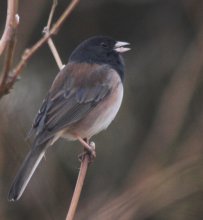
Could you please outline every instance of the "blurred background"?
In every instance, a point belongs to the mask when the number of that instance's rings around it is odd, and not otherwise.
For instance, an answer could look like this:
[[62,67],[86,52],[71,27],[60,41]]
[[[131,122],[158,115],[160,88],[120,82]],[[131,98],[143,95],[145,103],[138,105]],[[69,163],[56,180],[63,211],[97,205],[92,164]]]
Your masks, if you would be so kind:
[[[109,128],[92,139],[96,142],[97,158],[89,167],[75,220],[190,220],[203,219],[203,83],[203,0],[82,0],[58,33],[53,39],[65,64],[71,52],[79,42],[90,36],[97,35],[109,35],[116,39],[130,42],[132,50],[124,55],[126,66],[125,88],[124,101],[117,117]],[[24,219],[53,220],[65,219],[80,166],[77,155],[83,151],[80,143],[61,140],[48,150],[46,157],[41,163],[30,182],[21,200],[15,203],[9,203],[6,198],[11,183],[21,163],[30,147],[30,143],[25,138],[40,105],[58,71],[57,66],[46,44],[35,54],[27,65],[11,93],[0,100],[0,220],[20,220]],[[18,31],[18,39],[15,57],[15,64],[19,61],[21,55],[25,48],[30,47],[42,36],[42,28],[46,25],[51,5],[51,0],[21,0],[19,4],[20,25]],[[6,15],[6,1],[0,0],[0,36],[3,32]],[[70,1],[59,0],[54,19],[56,21]],[[3,58],[0,63],[2,71]]]

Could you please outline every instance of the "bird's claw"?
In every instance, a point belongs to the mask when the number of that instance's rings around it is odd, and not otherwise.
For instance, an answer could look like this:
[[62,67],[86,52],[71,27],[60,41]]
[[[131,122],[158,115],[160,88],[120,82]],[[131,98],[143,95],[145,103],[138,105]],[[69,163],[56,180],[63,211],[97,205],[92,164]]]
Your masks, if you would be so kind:
[[78,156],[79,161],[82,162],[87,154],[89,161],[89,163],[92,163],[96,157],[95,143],[94,142],[90,142],[89,147],[90,147],[89,149],[85,149],[84,152],[83,152],[80,154]]

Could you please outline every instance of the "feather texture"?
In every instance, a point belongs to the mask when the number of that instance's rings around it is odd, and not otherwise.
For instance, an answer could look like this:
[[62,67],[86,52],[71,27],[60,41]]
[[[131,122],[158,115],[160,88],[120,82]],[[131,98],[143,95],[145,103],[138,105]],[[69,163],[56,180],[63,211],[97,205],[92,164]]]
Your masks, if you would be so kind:
[[70,63],[60,72],[53,83],[51,88],[40,109],[34,121],[31,133],[34,133],[38,138],[37,144],[40,144],[48,139],[54,135],[62,129],[66,127],[66,128],[76,123],[85,117],[99,102],[107,97],[111,92],[112,81],[111,80],[112,76],[109,72],[109,65],[85,64],[81,64],[78,68],[78,64]]

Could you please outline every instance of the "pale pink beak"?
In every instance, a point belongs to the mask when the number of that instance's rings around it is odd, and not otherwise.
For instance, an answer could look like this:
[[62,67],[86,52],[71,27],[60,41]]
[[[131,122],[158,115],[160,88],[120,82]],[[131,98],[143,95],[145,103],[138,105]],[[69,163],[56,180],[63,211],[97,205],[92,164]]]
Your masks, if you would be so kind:
[[114,50],[118,52],[118,53],[122,53],[130,50],[130,48],[124,46],[130,45],[131,44],[127,42],[117,41],[114,47]]

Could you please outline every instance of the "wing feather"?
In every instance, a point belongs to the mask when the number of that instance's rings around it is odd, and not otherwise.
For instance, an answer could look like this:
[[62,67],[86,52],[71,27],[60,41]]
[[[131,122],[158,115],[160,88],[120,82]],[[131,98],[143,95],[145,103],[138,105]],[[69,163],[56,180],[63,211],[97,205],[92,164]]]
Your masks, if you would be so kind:
[[55,80],[38,113],[34,121],[32,129],[32,133],[35,133],[38,139],[38,144],[42,143],[62,129],[71,125],[79,121],[85,117],[100,101],[110,94],[111,90],[111,74],[109,74],[109,67],[106,65],[97,65],[85,64],[78,71],[77,64],[68,64],[58,75]]

